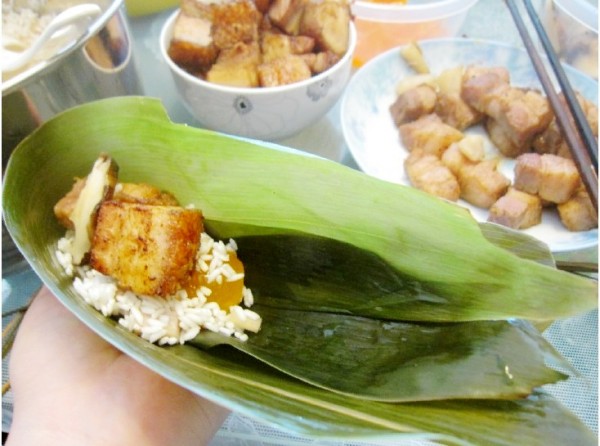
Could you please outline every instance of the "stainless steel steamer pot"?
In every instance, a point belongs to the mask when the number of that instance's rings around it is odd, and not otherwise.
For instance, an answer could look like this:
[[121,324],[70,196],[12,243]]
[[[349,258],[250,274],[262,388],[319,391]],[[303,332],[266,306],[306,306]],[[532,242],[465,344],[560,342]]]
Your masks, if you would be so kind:
[[104,8],[104,12],[93,21],[74,45],[46,61],[35,66],[2,83],[2,136],[3,170],[13,148],[37,127],[58,113],[79,104],[114,96],[140,94],[142,91],[133,56],[133,46],[127,20],[124,0],[114,0]]
[[[51,58],[13,77],[2,83],[2,172],[5,169],[9,156],[18,143],[44,122],[61,112],[74,106],[95,100],[115,96],[141,94],[142,88],[133,57],[133,45],[128,25],[124,0],[107,0],[108,5],[103,8],[104,12],[92,22],[75,44]],[[15,273],[27,267],[25,262],[2,224],[2,246],[3,274]]]

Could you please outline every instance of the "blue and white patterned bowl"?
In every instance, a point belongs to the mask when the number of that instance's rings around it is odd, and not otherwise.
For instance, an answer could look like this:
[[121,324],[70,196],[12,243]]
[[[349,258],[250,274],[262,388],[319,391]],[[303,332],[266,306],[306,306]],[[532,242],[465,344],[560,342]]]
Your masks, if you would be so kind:
[[[389,108],[396,98],[396,87],[400,80],[415,74],[399,54],[399,48],[395,48],[373,59],[354,74],[347,87],[341,102],[341,124],[345,141],[358,166],[366,173],[384,180],[406,185],[411,185],[402,165],[408,155],[408,151],[402,146],[398,131],[392,120]],[[419,44],[432,73],[439,73],[445,69],[470,64],[506,67],[510,72],[512,85],[542,89],[531,61],[525,50],[496,42],[471,39],[456,38],[423,40]],[[572,251],[598,245],[598,231],[570,232],[562,225],[555,211],[545,210],[541,224],[523,231],[546,243],[553,252]],[[594,79],[566,65],[565,71],[573,87],[589,100],[597,104],[598,84]],[[478,221],[486,221],[489,212],[459,200],[459,204],[467,208]],[[515,160],[502,159],[500,166],[501,171],[511,179]],[[466,131],[486,136],[482,126],[477,126]],[[494,150],[488,138],[485,146],[490,150]]]
[[190,74],[173,62],[167,53],[174,23],[179,12],[178,8],[165,22],[160,37],[160,53],[168,65],[176,85],[178,92],[186,107],[202,126],[209,129],[233,135],[269,141],[279,140],[290,136],[316,122],[332,108],[340,97],[350,77],[352,66],[352,58],[356,44],[356,33],[354,25],[350,23],[350,36],[349,49],[340,61],[326,71],[303,81],[284,86],[263,88],[243,88],[226,86],[208,82]]

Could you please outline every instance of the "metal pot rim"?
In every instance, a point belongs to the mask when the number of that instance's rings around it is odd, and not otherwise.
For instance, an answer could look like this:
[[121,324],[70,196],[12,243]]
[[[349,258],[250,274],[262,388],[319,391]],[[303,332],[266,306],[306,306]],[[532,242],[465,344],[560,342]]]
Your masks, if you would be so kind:
[[2,96],[7,95],[42,77],[46,73],[58,65],[67,57],[75,51],[82,47],[88,40],[102,29],[108,21],[118,10],[123,4],[125,0],[113,0],[110,5],[88,28],[76,41],[74,44],[69,46],[48,59],[40,62],[2,83]]

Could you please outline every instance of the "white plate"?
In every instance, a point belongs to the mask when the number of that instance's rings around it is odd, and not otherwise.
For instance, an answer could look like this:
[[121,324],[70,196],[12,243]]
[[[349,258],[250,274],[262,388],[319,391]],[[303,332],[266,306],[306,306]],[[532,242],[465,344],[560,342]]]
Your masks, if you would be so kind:
[[[416,73],[404,62],[397,47],[373,59],[354,74],[343,97],[341,105],[341,121],[343,134],[350,151],[358,165],[365,173],[395,183],[410,185],[402,163],[409,152],[402,146],[397,128],[392,120],[389,108],[396,98],[395,88],[400,80]],[[432,73],[438,73],[445,69],[467,64],[480,64],[490,66],[504,66],[510,70],[512,85],[542,89],[528,55],[524,50],[498,43],[488,41],[457,38],[426,40],[419,43]],[[541,224],[523,231],[546,243],[553,252],[576,250],[594,246],[598,241],[598,229],[582,232],[570,232],[561,223],[555,210],[545,210]],[[598,85],[596,81],[569,67],[564,67],[574,89],[596,103],[598,95]],[[459,204],[469,208],[477,221],[486,221],[488,212],[459,200]],[[499,169],[511,179],[513,160],[504,160]],[[482,126],[475,126],[465,132],[485,135]],[[495,150],[486,135],[487,150]]]

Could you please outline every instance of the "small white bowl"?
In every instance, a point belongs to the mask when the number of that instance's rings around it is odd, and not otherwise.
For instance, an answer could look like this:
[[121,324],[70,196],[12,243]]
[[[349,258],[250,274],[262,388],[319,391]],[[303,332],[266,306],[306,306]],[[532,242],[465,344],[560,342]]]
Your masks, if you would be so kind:
[[339,62],[329,69],[306,80],[283,86],[273,87],[242,88],[220,85],[203,80],[187,72],[176,64],[168,55],[168,50],[176,17],[179,13],[179,8],[168,19],[163,26],[160,37],[160,48],[162,56],[169,66],[179,94],[185,106],[203,127],[220,132],[238,136],[270,141],[286,138],[315,123],[333,107],[340,97],[349,79],[352,68],[352,58],[356,43],[356,33],[354,25],[350,23],[350,34],[349,49]]

